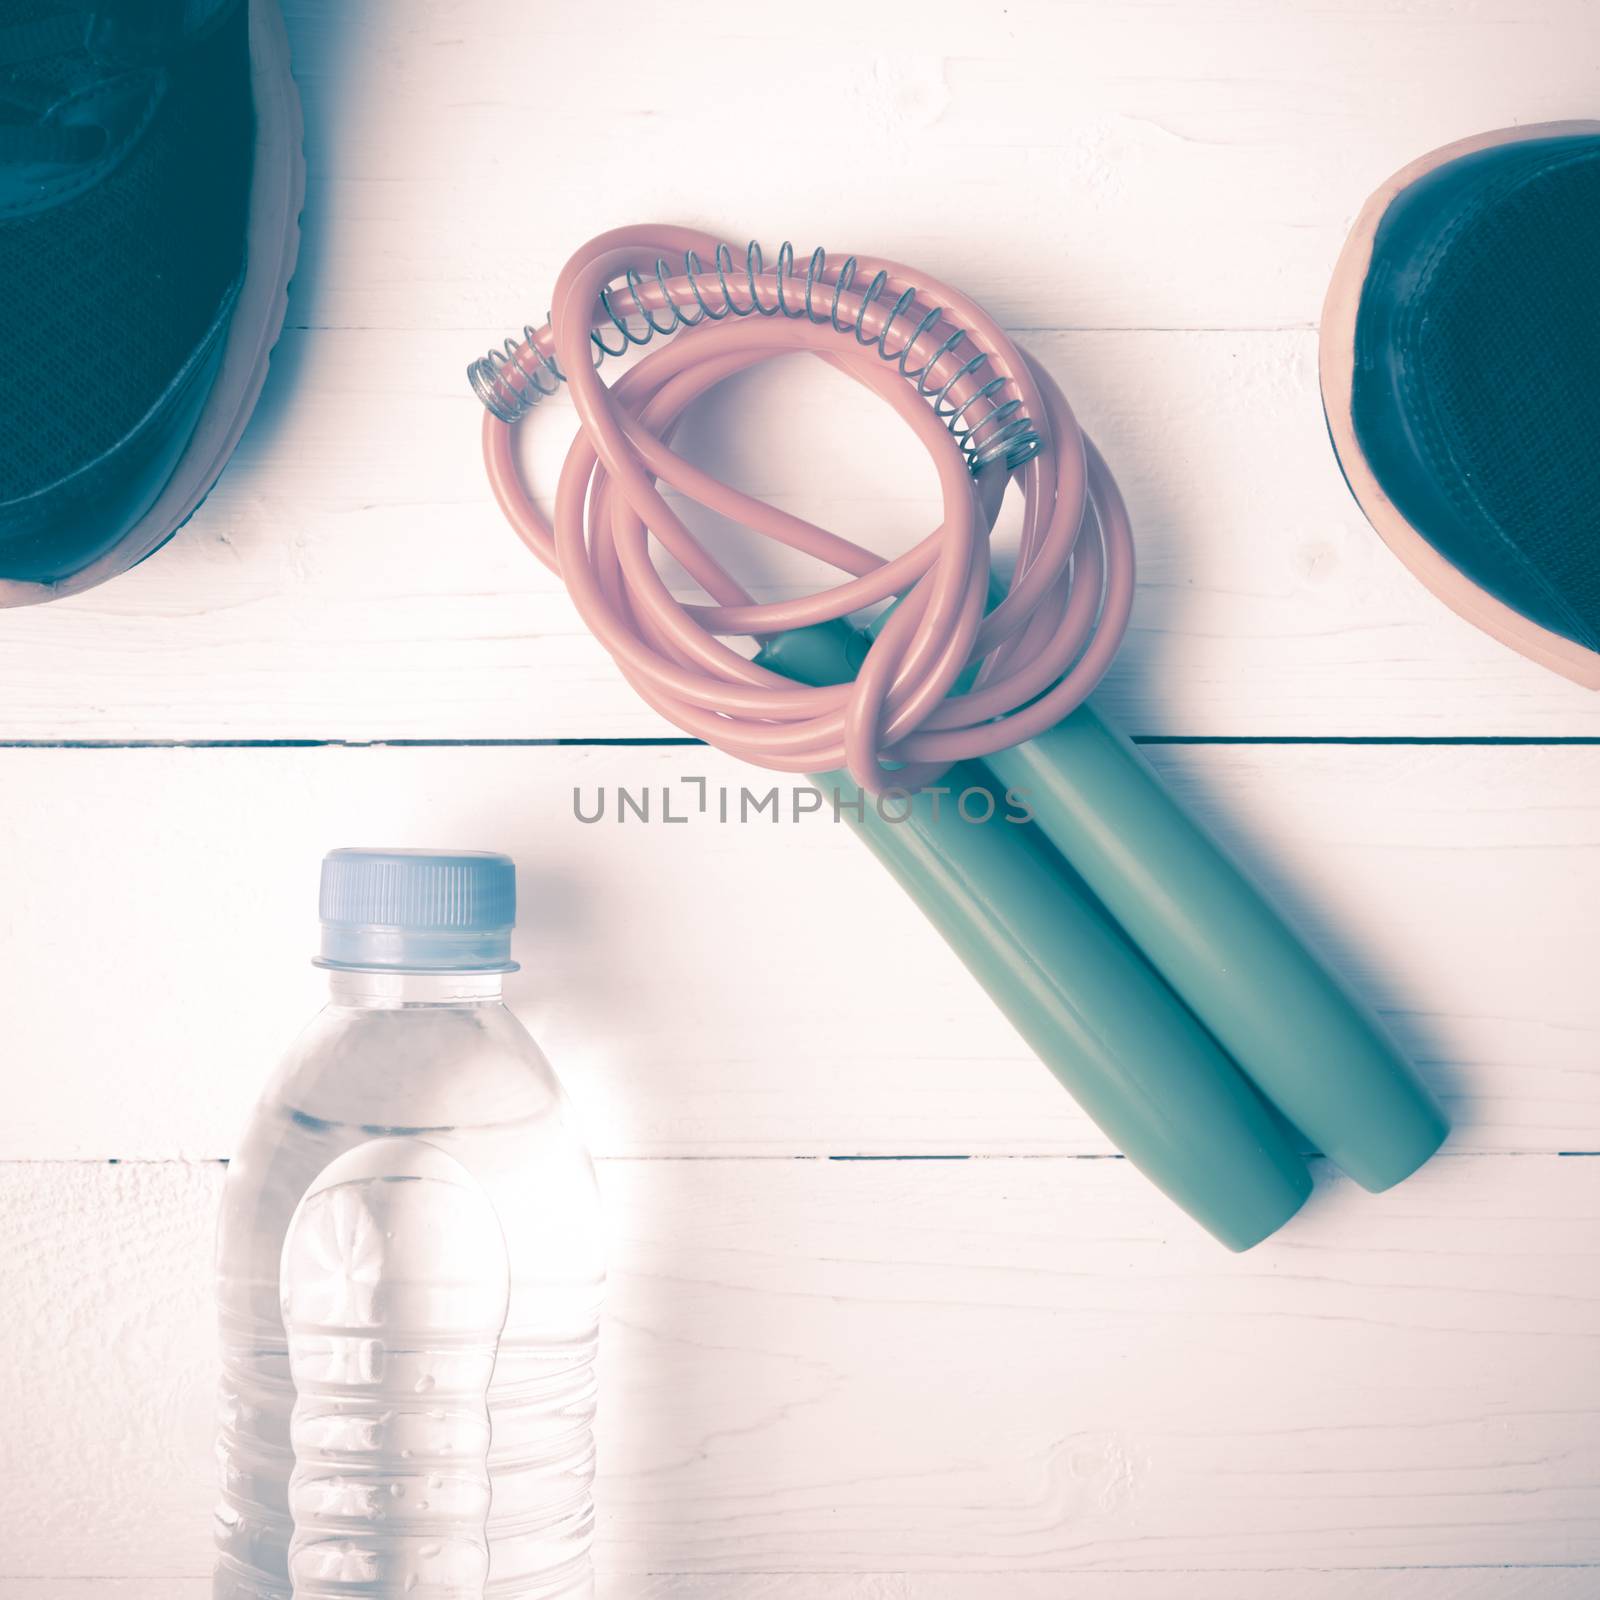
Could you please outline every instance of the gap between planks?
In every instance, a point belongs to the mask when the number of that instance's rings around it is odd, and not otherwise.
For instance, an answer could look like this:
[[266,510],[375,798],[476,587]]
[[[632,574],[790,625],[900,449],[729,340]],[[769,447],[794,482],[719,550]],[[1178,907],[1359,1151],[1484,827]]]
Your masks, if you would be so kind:
[[[284,738],[0,740],[0,750],[84,749],[88,750],[211,749],[560,748],[708,748],[703,741],[689,737],[598,737],[463,738],[421,737],[364,740],[329,738]],[[1470,735],[1260,735],[1148,734],[1128,736],[1135,746],[1303,747],[1308,746],[1443,747],[1486,748],[1509,747],[1584,747],[1600,745],[1600,736]]]
[[[789,1162],[870,1163],[1061,1162],[1122,1161],[1128,1159],[1118,1151],[1081,1151],[1077,1152],[865,1153],[804,1152],[800,1153],[744,1153],[722,1152],[646,1154],[610,1154],[593,1157],[597,1166],[700,1162],[784,1163]],[[228,1157],[98,1157],[44,1156],[0,1158],[0,1168],[125,1166],[191,1168],[229,1165]],[[1499,1159],[1592,1159],[1600,1157],[1600,1150],[1443,1150],[1430,1157],[1428,1162]],[[1318,1152],[1306,1152],[1305,1159],[1315,1167],[1328,1160]]]

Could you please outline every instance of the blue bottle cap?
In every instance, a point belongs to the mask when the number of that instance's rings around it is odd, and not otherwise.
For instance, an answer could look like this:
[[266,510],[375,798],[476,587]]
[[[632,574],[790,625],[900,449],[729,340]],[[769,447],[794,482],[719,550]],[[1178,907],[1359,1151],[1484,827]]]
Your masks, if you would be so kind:
[[322,926],[321,949],[315,964],[327,968],[418,972],[503,972],[517,970],[510,953],[515,914],[515,865],[507,855],[488,852],[397,849],[342,848],[329,852],[322,864],[319,905]]

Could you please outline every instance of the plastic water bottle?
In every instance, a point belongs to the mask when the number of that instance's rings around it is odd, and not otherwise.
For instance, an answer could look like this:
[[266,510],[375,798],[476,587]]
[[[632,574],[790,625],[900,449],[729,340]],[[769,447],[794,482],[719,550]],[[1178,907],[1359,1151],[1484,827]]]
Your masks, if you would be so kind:
[[507,857],[479,853],[337,850],[323,862],[321,965],[330,971],[331,1000],[298,1040],[261,1100],[227,1176],[217,1254],[222,1370],[214,1600],[322,1600],[326,1597],[405,1596],[410,1600],[564,1600],[591,1595],[594,1356],[603,1279],[600,1218],[593,1171],[556,1076],[500,996],[514,918],[514,867]]

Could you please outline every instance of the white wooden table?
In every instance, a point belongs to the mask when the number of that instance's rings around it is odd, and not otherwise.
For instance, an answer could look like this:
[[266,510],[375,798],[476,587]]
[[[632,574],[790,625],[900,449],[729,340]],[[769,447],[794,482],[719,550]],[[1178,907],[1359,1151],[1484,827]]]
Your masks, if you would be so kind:
[[[319,993],[307,956],[320,852],[346,842],[480,844],[517,854],[526,904],[514,1001],[557,1059],[599,1152],[616,1242],[604,1360],[598,1564],[608,1600],[1579,1600],[1600,1594],[1600,704],[1460,624],[1401,571],[1349,501],[1325,442],[1314,376],[1314,319],[1341,236],[1366,193],[1406,159],[1453,137],[1511,122],[1592,114],[1600,86],[1600,15],[1588,0],[879,0],[855,26],[846,7],[293,2],[289,8],[313,171],[303,261],[265,402],[224,480],[185,533],[139,571],[75,601],[0,617],[0,1053],[0,1600],[193,1600],[209,1592],[210,1228],[224,1161],[258,1086]],[[1127,1170],[842,827],[578,825],[572,787],[751,778],[647,714],[487,501],[463,363],[543,308],[565,253],[601,227],[645,218],[922,263],[990,304],[1057,373],[1129,492],[1142,560],[1135,629],[1101,700],[1384,1011],[1450,1105],[1457,1131],[1421,1176],[1373,1198],[1326,1170],[1303,1217],[1247,1256],[1230,1258]],[[823,375],[763,374],[706,406],[695,449],[746,485],[890,550],[932,525],[930,474],[885,422]],[[571,422],[559,406],[532,431],[546,483]],[[815,579],[767,566],[766,593]]]

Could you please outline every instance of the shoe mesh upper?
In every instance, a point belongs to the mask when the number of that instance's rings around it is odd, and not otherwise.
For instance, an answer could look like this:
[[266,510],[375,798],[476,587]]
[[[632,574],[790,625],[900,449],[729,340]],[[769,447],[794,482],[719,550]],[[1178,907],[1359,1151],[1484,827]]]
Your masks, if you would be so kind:
[[1440,243],[1423,292],[1409,307],[1402,332],[1409,397],[1417,437],[1436,481],[1465,522],[1515,551],[1531,583],[1569,624],[1565,631],[1593,645],[1600,637],[1600,142],[1591,142],[1564,160],[1545,165],[1464,218]]
[[[153,121],[126,156],[80,198],[0,222],[0,505],[45,488],[116,446],[158,400],[195,350],[243,270],[252,130],[245,6],[238,6],[221,29],[176,53],[167,65],[168,82]],[[50,70],[68,85],[94,69],[87,59],[29,64],[32,91]],[[0,0],[0,27],[53,10],[31,0]]]

